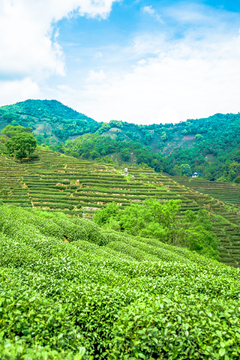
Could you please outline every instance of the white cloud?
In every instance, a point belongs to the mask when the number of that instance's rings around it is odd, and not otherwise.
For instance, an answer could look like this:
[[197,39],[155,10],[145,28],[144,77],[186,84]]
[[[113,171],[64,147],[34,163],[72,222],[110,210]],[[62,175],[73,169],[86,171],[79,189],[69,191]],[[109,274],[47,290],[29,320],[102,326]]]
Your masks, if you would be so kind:
[[95,53],[94,58],[99,59],[97,58],[102,58],[103,55],[102,52],[99,51]]
[[106,18],[111,10],[112,3],[119,0],[16,0],[0,0],[0,79],[5,80],[21,79],[29,76],[37,81],[41,80],[48,77],[52,74],[65,75],[64,55],[62,50],[57,42],[58,33],[54,27],[53,24],[64,17],[69,17],[78,15],[82,16]]
[[[65,16],[85,15],[91,17],[99,16],[105,18],[110,11],[113,0],[34,0],[0,0],[0,104],[11,103],[29,98],[54,98],[100,121],[115,119],[139,123],[175,122],[189,118],[203,117],[219,112],[240,112],[239,84],[240,80],[240,37],[239,32],[240,16],[229,12],[215,11],[205,7],[193,6],[187,7],[182,6],[160,10],[165,24],[159,33],[141,33],[133,39],[132,46],[120,47],[101,59],[102,70],[92,68],[87,74],[85,81],[82,77],[75,88],[67,77],[62,77],[62,84],[54,88],[46,87],[41,80],[52,74],[64,75],[64,53],[57,43],[57,31],[52,24]],[[123,67],[119,70],[115,68],[116,59],[128,63],[127,70]],[[151,6],[144,11],[153,17],[157,13]],[[177,28],[181,30],[177,39],[174,35]],[[100,53],[95,52],[95,58],[100,58]],[[181,24],[176,27],[171,24]],[[102,63],[107,58],[108,62]]]
[[1,103],[2,105],[6,105],[31,98],[38,98],[40,94],[40,91],[37,83],[33,82],[29,77],[26,78],[22,80],[8,81],[0,81],[0,95]]
[[173,42],[163,41],[156,57],[147,58],[145,63],[141,61],[137,63],[131,72],[127,72],[120,76],[119,73],[115,75],[105,73],[105,80],[99,83],[97,76],[82,89],[75,93],[75,97],[62,94],[61,99],[69,101],[71,106],[85,113],[99,121],[107,121],[115,119],[138,123],[169,123],[194,118],[205,117],[218,112],[227,113],[231,112],[236,113],[240,111],[239,85],[240,81],[240,37],[237,31],[235,36],[222,37],[214,35],[197,41],[192,35]]
[[89,73],[89,75],[87,79],[87,82],[90,83],[102,83],[106,78],[106,76],[102,69],[98,72],[93,71],[95,70],[91,70]]
[[[62,93],[61,100],[67,99],[73,107],[100,121],[108,121],[112,119],[116,119],[143,124],[154,123],[176,122],[190,118],[206,117],[218,112],[227,113],[231,112],[236,113],[240,111],[239,85],[240,81],[240,37],[239,32],[240,16],[237,14],[202,6],[185,6],[181,5],[178,7],[162,9],[164,20],[168,19],[170,23],[163,31],[153,34],[146,33],[136,36],[132,45],[122,49],[121,54],[132,59],[135,58],[135,66],[129,71],[115,73],[110,68],[108,74],[105,70],[106,77],[103,83],[93,81],[77,91],[74,98]],[[177,39],[173,33],[180,29]],[[179,24],[179,28],[171,25],[172,22]],[[146,10],[151,12],[152,8]]]
[[144,59],[142,59],[138,61],[137,64],[140,65],[144,65],[148,62]]
[[156,12],[155,11],[152,7],[153,6],[147,6],[143,7],[143,12],[145,12],[151,15],[152,15]]
[[154,17],[157,21],[162,22],[161,16],[158,14],[154,8],[151,7],[153,6],[145,6],[142,8],[143,12],[144,12]]

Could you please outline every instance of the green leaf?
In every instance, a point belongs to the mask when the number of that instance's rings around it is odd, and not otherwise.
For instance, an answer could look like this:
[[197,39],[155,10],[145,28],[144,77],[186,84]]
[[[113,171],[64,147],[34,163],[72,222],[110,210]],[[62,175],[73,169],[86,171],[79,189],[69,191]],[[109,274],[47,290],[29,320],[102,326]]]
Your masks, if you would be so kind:
[[219,354],[222,358],[224,356],[226,352],[225,348],[222,348],[219,350]]

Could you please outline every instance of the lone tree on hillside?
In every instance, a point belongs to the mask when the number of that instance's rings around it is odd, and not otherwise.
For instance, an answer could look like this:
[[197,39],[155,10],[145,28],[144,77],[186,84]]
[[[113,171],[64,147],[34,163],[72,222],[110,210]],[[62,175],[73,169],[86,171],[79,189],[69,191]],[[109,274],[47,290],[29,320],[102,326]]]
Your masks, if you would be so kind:
[[7,125],[1,132],[1,134],[5,135],[10,138],[11,138],[16,135],[22,133],[30,133],[32,132],[32,128],[30,127],[17,126]]
[[10,155],[14,156],[17,159],[21,160],[24,158],[30,157],[30,156],[35,150],[37,146],[37,141],[33,134],[29,132],[20,132],[10,138],[5,144],[8,150]]
[[183,177],[184,176],[190,176],[192,173],[191,169],[189,164],[183,164],[179,166],[181,167],[180,168],[182,172]]

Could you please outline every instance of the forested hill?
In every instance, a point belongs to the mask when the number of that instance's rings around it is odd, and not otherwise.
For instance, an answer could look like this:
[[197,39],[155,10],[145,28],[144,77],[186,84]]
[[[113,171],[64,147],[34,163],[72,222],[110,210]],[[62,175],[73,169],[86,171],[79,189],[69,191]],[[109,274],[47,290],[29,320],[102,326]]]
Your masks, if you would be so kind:
[[[240,175],[240,114],[219,114],[203,119],[189,120],[176,124],[163,124],[141,125],[132,124],[122,121],[113,120],[108,123],[99,123],[83,114],[79,113],[55,100],[29,100],[13,105],[0,107],[0,130],[9,124],[27,126],[32,127],[39,143],[45,143],[54,149],[77,157],[81,156],[92,159],[110,157],[117,161],[144,163],[158,171],[162,170],[172,175],[189,175],[193,172],[199,172],[205,178],[209,180],[232,181]],[[80,136],[76,141],[65,144],[65,140],[72,140]],[[91,134],[86,139],[85,134]]]
[[[98,129],[97,133],[102,135],[109,136],[118,144],[121,142],[131,142],[144,144],[147,149],[154,153],[161,154],[168,161],[160,161],[165,166],[161,169],[172,175],[190,175],[194,172],[200,172],[205,179],[212,180],[231,181],[240,175],[240,115],[229,114],[225,115],[221,114],[217,114],[206,119],[189,120],[176,124],[168,124],[138,125],[128,123],[114,120],[109,123],[105,123]],[[137,163],[145,162],[152,167],[146,156],[142,156],[142,151],[141,154],[137,154]],[[67,143],[67,150],[78,150],[79,140],[76,140],[75,145]],[[133,152],[131,148],[128,153],[124,149],[126,159]],[[101,149],[95,146],[94,150],[101,153]]]
[[49,142],[53,144],[55,143],[62,142],[70,138],[73,138],[86,133],[94,133],[101,125],[101,124],[83,114],[72,109],[55,100],[25,100],[27,101],[17,103],[13,105],[9,105],[0,107],[0,131],[8,124],[15,125],[19,125],[33,128],[34,133],[37,137],[39,142]]

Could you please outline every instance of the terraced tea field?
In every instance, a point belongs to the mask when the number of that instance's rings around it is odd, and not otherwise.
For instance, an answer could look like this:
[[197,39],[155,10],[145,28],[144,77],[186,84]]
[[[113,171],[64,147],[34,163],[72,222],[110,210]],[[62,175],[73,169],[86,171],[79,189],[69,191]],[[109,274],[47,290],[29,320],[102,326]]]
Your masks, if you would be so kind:
[[[184,191],[180,189],[178,192],[169,190],[169,186],[173,183],[166,178],[159,176],[153,171],[149,170],[140,171],[135,168],[130,169],[131,175],[127,179],[123,174],[123,169],[113,168],[113,166],[103,165],[84,160],[78,160],[70,157],[62,156],[56,153],[39,151],[40,160],[32,164],[17,164],[12,160],[2,156],[1,161],[1,173],[0,182],[3,194],[1,199],[4,203],[11,204],[17,204],[22,206],[46,209],[52,211],[62,211],[69,214],[76,215],[83,212],[84,215],[93,214],[96,209],[104,207],[110,202],[114,201],[121,206],[126,206],[133,202],[140,202],[149,197],[157,197],[160,201],[165,201],[169,199],[181,199],[183,203],[182,212],[191,209],[196,211],[200,208],[197,203],[183,195]],[[164,184],[160,183],[160,179]]]
[[33,163],[19,164],[3,155],[0,156],[0,200],[7,204],[12,204],[27,207],[38,208],[54,212],[60,211],[70,215],[78,215],[86,217],[91,217],[95,210],[101,208],[114,201],[121,206],[125,207],[134,202],[138,203],[152,197],[156,198],[163,202],[172,199],[182,199],[181,214],[188,210],[198,211],[201,207],[207,210],[212,214],[219,215],[223,218],[212,215],[214,226],[213,231],[217,234],[220,244],[219,249],[222,262],[235,266],[240,266],[240,211],[209,195],[199,193],[178,183],[167,177],[148,169],[143,170],[136,167],[129,168],[129,176],[125,178],[123,169],[108,165],[98,164],[91,161],[77,159],[46,150],[37,150],[38,160]]
[[204,179],[198,178],[190,178],[182,176],[176,176],[172,178],[179,183],[194,190],[210,195],[220,200],[240,208],[240,185],[233,183],[225,183],[209,181]]

